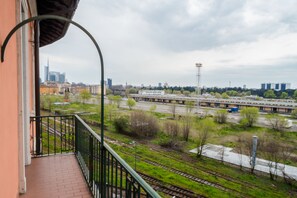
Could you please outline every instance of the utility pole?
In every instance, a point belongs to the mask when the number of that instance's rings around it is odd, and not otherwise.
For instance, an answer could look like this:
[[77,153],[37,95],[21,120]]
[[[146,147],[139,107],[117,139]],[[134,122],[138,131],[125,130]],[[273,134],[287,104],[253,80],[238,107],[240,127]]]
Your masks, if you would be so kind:
[[200,79],[201,75],[200,70],[202,66],[202,64],[200,63],[196,63],[197,71],[197,113],[198,115],[199,108],[199,104],[200,90]]

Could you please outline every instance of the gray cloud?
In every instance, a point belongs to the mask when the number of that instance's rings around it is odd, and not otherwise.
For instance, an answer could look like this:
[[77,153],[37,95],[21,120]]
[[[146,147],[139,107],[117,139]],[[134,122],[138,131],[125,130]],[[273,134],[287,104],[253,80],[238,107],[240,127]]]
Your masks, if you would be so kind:
[[[296,11],[297,1],[293,0],[278,1],[274,0],[268,2],[263,0],[212,0],[208,1],[200,0],[166,0],[162,1],[156,0],[139,1],[135,0],[111,0],[107,1],[99,0],[85,0],[80,3],[74,19],[89,30],[98,41],[102,49],[106,66],[106,76],[113,78],[115,83],[148,84],[155,85],[159,82],[165,82],[178,85],[195,85],[195,62],[201,61],[205,64],[203,82],[208,86],[228,86],[229,79],[239,86],[246,84],[250,86],[255,86],[263,81],[269,81],[280,80],[294,83],[296,70],[294,66],[297,62],[293,52],[295,48],[282,46],[282,53],[271,52],[270,42],[278,41],[277,45],[272,47],[278,48],[281,43],[297,43],[297,16]],[[75,28],[71,27],[65,37],[60,41],[50,46],[45,47],[41,50],[42,56],[41,62],[44,66],[49,56],[53,70],[66,71],[69,81],[83,81],[87,83],[98,83],[99,70],[98,59],[95,49],[87,37]],[[250,54],[249,58],[239,56],[239,52]],[[255,57],[262,54],[273,53],[269,56]],[[258,49],[263,49],[261,51],[252,53]],[[252,80],[249,75],[253,76]]]

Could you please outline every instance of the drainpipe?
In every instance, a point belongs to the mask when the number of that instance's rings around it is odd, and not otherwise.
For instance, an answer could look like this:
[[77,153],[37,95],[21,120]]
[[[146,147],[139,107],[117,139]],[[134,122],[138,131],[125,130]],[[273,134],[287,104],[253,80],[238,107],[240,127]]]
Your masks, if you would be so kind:
[[39,68],[39,22],[37,19],[34,24],[34,51],[35,69],[35,109],[36,123],[36,153],[38,156],[41,152],[41,148],[40,144],[41,140],[40,141],[41,134],[40,117],[39,119],[40,113],[40,91]]

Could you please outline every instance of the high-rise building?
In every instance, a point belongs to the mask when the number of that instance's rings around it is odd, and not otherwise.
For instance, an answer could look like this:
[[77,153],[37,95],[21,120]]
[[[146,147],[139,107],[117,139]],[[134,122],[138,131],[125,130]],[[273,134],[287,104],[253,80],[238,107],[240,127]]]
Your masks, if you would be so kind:
[[65,83],[65,73],[59,73],[59,81],[58,79],[59,83]]
[[289,83],[262,83],[261,85],[261,89],[265,90],[269,90],[272,89],[278,91],[284,91],[291,88],[291,84]]
[[45,66],[44,67],[44,82],[50,81],[49,80],[49,65]]
[[112,86],[112,79],[108,78],[107,81],[107,87],[110,89]]

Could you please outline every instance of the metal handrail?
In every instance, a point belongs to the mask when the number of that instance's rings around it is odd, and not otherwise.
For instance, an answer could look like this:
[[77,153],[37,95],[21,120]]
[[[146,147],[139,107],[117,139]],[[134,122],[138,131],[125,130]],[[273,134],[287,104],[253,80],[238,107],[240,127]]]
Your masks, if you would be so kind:
[[[154,198],[158,198],[160,197],[156,192],[156,191],[152,189],[152,187],[143,180],[125,161],[112,149],[109,145],[104,142],[104,144],[103,146],[124,168],[142,187],[150,196]],[[101,142],[100,136],[96,133],[77,115],[75,115],[75,118],[87,129],[89,133],[93,136],[100,142]]]

